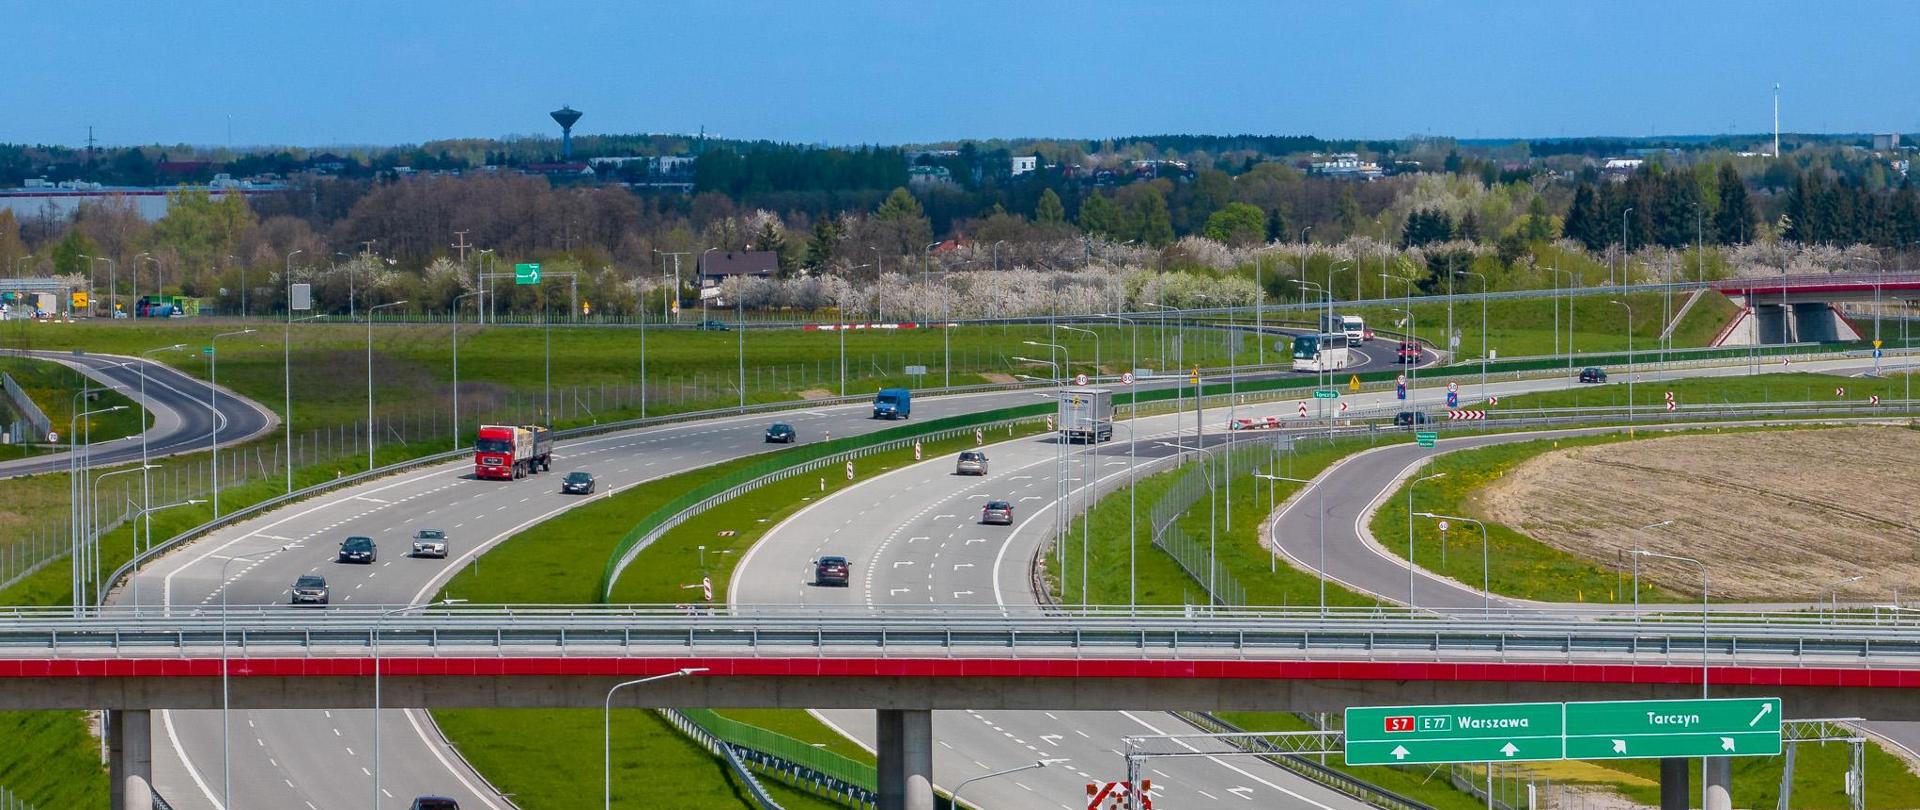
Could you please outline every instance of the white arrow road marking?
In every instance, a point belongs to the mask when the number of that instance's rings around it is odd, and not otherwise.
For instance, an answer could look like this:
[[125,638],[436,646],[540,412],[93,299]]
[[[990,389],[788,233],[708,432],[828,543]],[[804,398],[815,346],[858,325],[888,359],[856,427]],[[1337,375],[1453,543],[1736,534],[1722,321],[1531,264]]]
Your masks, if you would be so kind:
[[1720,737],[1721,749],[1724,752],[1735,752],[1735,740],[1730,737]]
[[907,588],[889,588],[889,595],[895,595],[910,592],[911,589]]
[[1026,480],[1030,480],[1034,477],[1031,475],[1021,475],[1017,476],[1013,476],[1008,479],[1009,481]]
[[965,541],[965,544],[983,543],[988,541],[984,538],[973,538]]
[[1019,499],[1021,502],[1041,500],[1042,498],[1039,496],[1026,496]]
[[1510,757],[1514,756],[1519,751],[1511,742],[1507,742],[1500,750],[1505,756]]
[[1771,703],[1763,703],[1760,710],[1749,723],[1749,727],[1754,727],[1762,718],[1771,713],[1773,708]]
[[1627,750],[1627,741],[1622,739],[1612,739],[1612,752],[1618,754],[1624,754]]
[[970,596],[974,594],[974,592],[970,590],[965,591],[953,591],[955,600],[965,596]]
[[1390,754],[1395,757],[1396,760],[1404,760],[1410,752],[1402,745],[1396,745],[1396,747],[1390,751]]
[[1252,801],[1251,795],[1253,788],[1241,786],[1243,787],[1235,787],[1227,789],[1227,791],[1249,801]]
[[942,514],[941,515],[937,515],[932,518],[936,520],[943,519],[950,519],[958,516],[957,515],[951,514]]
[[915,536],[908,539],[909,544],[917,541],[930,539],[930,537],[924,536]]
[[913,561],[895,561],[892,566],[897,569],[897,568],[905,566],[911,566],[916,563]]
[[970,568],[974,567],[974,563],[963,563],[959,564],[954,564],[954,570],[959,570],[963,568]]
[[1053,734],[1045,734],[1039,735],[1039,739],[1051,745],[1058,746],[1060,741],[1063,737],[1063,735]]

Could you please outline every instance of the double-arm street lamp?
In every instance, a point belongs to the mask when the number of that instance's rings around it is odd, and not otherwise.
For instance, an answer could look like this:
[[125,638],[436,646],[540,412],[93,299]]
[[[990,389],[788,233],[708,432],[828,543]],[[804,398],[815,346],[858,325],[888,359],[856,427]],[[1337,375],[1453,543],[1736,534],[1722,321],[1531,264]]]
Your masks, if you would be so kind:
[[1702,599],[1701,605],[1702,689],[1702,699],[1708,697],[1709,689],[1709,647],[1708,643],[1709,623],[1709,581],[1707,568],[1701,560],[1638,549],[1629,552],[1633,555],[1636,575],[1636,595],[1638,591],[1637,582],[1639,557],[1648,557],[1692,564],[1700,568]]
[[217,342],[220,338],[254,333],[253,328],[217,334],[210,338],[208,350],[210,383],[209,387],[210,405],[213,424],[211,434],[212,470],[213,476],[213,510],[215,519],[220,516],[219,498],[221,481],[219,469],[219,446],[218,435],[220,426],[224,419],[218,409],[217,354]]
[[1445,477],[1446,473],[1442,472],[1427,475],[1410,481],[1407,487],[1407,511],[1408,515],[1407,532],[1407,559],[1409,571],[1409,594],[1407,603],[1410,614],[1415,607],[1415,588],[1417,568],[1414,555],[1414,488],[1419,483]]
[[407,299],[373,306],[367,308],[366,353],[367,396],[367,456],[368,470],[374,469],[375,446],[374,397],[372,349],[373,323],[373,312],[380,309],[398,306],[408,303]]

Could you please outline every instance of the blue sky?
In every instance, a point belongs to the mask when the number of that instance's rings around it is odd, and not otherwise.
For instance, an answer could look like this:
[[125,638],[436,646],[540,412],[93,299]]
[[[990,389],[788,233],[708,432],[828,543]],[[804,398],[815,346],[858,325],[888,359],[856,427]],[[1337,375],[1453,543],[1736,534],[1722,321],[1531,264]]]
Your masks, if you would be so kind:
[[566,102],[586,113],[576,132],[694,132],[799,142],[898,143],[965,137],[1077,137],[1174,132],[1287,134],[1379,138],[1426,134],[1472,137],[1758,132],[1771,129],[1771,84],[1782,83],[1782,128],[1791,131],[1920,131],[1912,81],[1920,72],[1920,22],[1899,6],[1721,2],[1074,2],[488,2],[484,0],[54,3],[0,0],[0,142],[80,144],[91,124],[103,143],[226,143],[230,116],[234,144],[390,144],[454,137],[558,133],[544,113]]

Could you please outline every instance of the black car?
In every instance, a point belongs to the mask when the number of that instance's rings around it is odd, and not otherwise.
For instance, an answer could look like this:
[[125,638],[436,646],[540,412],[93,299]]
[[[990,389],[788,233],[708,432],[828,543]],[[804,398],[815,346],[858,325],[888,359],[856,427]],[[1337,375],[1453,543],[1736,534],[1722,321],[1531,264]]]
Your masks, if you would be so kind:
[[583,471],[575,471],[567,474],[562,482],[561,492],[565,494],[590,494],[594,491],[597,481],[590,473]]
[[765,431],[765,442],[791,443],[795,442],[797,438],[796,430],[789,424],[785,423],[775,423]]
[[372,538],[361,536],[351,536],[341,543],[337,561],[344,563],[354,563],[371,564],[377,560],[377,548]]
[[1579,383],[1607,383],[1607,373],[1604,369],[1597,367],[1588,367],[1581,370],[1578,379]]
[[730,331],[731,327],[726,323],[716,320],[706,320],[701,322],[697,325],[697,329],[704,331]]
[[458,802],[451,798],[440,796],[422,796],[416,798],[410,806],[410,810],[459,810]]
[[846,558],[839,556],[822,556],[815,561],[814,584],[821,586],[834,585],[845,587],[849,585],[850,569],[850,563]]
[[1395,427],[1408,427],[1429,424],[1430,420],[1428,415],[1424,412],[1414,411],[1402,411],[1395,414],[1394,423]]
[[310,574],[299,576],[291,588],[290,599],[290,604],[313,604],[324,605],[329,604],[330,598],[329,588],[324,578],[320,576]]
[[987,503],[983,508],[980,523],[985,524],[1012,525],[1013,520],[1013,504],[1003,500],[994,500]]

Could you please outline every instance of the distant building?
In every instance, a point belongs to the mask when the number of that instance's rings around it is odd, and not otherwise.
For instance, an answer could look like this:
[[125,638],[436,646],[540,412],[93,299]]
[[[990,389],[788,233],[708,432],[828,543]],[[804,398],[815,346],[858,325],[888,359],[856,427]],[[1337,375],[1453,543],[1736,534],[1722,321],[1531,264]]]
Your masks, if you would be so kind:
[[952,185],[951,171],[943,166],[931,166],[915,165],[909,167],[909,187],[917,189],[937,186]]
[[731,276],[768,277],[776,275],[779,270],[779,255],[772,251],[710,251],[700,254],[697,269],[701,299],[720,302],[720,285],[724,279]]
[[1603,177],[1615,182],[1621,182],[1638,170],[1644,165],[1644,160],[1639,158],[1607,158],[1602,164],[1600,172]]
[[1878,152],[1889,152],[1897,150],[1900,145],[1900,135],[1896,133],[1874,134],[1872,150]]
[[[1309,161],[1309,173],[1338,178],[1371,180],[1384,176],[1384,172],[1377,162],[1362,160],[1357,153],[1340,153],[1326,156],[1322,159]],[[1315,155],[1317,159],[1323,156]]]
[[593,177],[596,173],[587,163],[564,162],[562,163],[547,163],[527,164],[520,167],[522,172],[526,174],[538,174],[558,178]]
[[1034,156],[1015,156],[1010,159],[1011,176],[1018,176],[1036,171],[1038,167],[1038,158]]

